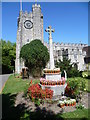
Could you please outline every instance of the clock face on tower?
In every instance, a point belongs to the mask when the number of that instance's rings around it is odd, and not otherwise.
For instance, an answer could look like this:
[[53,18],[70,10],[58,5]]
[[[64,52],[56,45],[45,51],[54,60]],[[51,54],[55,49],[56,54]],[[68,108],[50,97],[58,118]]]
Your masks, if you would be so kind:
[[24,27],[27,29],[31,29],[33,27],[33,23],[29,20],[26,20],[24,23]]

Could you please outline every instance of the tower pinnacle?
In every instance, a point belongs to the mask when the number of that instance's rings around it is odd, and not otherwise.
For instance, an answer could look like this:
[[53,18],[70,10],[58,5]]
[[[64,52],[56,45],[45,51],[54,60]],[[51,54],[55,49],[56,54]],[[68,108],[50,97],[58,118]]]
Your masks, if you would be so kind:
[[37,0],[35,0],[36,5],[37,4]]
[[20,0],[20,11],[22,11],[22,0]]

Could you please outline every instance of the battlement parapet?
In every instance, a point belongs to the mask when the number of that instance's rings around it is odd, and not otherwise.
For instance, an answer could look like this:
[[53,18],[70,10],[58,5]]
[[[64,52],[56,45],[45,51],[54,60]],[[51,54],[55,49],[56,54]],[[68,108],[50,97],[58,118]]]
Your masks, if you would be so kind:
[[82,47],[89,46],[87,44],[75,43],[58,43],[60,42],[56,43],[54,41],[53,45],[58,46],[66,46],[70,47],[68,46],[75,47]]
[[41,8],[40,4],[35,4],[31,6],[33,7],[31,8]]

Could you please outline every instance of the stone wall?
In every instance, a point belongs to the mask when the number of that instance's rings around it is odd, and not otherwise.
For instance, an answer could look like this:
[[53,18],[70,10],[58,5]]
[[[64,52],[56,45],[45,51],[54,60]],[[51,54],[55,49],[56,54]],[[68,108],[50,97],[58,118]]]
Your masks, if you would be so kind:
[[[54,56],[54,60],[57,61],[60,59],[61,61],[63,58],[63,51],[67,52],[66,53],[66,57],[69,59],[71,59],[71,63],[76,63],[78,67],[78,70],[83,71],[81,70],[85,70],[84,64],[85,66],[84,59],[85,55],[86,57],[86,53],[87,52],[83,51],[84,46],[85,47],[89,45],[85,44],[81,44],[67,43],[53,43],[53,48]],[[49,44],[48,43],[44,43],[44,44],[49,50]]]

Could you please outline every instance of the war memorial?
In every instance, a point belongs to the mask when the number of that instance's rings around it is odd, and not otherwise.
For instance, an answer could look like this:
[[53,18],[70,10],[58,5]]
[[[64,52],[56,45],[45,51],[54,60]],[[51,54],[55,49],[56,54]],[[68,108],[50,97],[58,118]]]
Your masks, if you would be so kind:
[[[62,77],[61,79],[61,73],[60,68],[55,68],[54,63],[53,51],[52,38],[52,32],[54,32],[54,28],[53,30],[51,27],[50,25],[47,30],[46,28],[46,32],[48,32],[49,36],[49,46],[50,50],[49,48],[50,58],[50,68],[48,68],[44,69],[45,78],[41,78],[40,83],[42,84],[40,84],[42,88],[43,89],[48,88],[52,90],[53,90],[53,96],[57,95],[61,95],[65,93],[65,89],[67,85],[65,82],[66,80],[66,71],[65,73],[65,77]],[[47,83],[48,83],[48,82],[52,84],[52,86],[49,84],[46,84]],[[44,85],[41,83],[46,83],[44,84]]]

